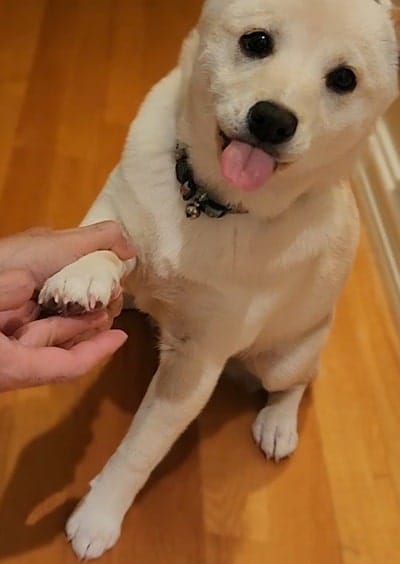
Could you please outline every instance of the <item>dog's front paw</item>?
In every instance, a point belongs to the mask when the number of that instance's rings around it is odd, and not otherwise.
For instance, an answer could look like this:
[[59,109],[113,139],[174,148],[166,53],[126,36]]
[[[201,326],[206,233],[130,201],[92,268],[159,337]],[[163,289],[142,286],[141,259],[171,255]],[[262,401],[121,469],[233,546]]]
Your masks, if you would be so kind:
[[112,298],[120,292],[120,284],[121,268],[116,257],[112,260],[105,255],[106,252],[99,252],[83,257],[74,263],[66,267],[46,281],[39,295],[39,304],[45,309],[58,313],[71,315],[94,311],[106,307]]
[[82,501],[68,520],[66,527],[66,532],[68,539],[71,543],[74,551],[80,559],[92,559],[99,558],[105,552],[114,546],[120,536],[121,526],[121,519],[116,514],[91,491]]
[[253,426],[253,435],[255,440],[268,459],[272,459],[278,461],[292,454],[295,450],[298,443],[297,422],[297,418],[296,414],[286,412],[280,406],[270,405],[261,410],[256,419]]

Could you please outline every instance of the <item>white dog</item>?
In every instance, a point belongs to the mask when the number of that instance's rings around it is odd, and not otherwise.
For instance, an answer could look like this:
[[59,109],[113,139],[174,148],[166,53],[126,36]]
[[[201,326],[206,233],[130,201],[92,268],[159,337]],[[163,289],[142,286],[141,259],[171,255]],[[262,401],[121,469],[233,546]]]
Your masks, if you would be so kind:
[[270,394],[268,404],[259,414],[253,426],[254,438],[268,458],[278,460],[293,453],[297,443],[297,412],[305,387],[316,376],[321,350],[328,335],[337,299],[351,266],[358,238],[358,217],[350,190],[342,181],[376,119],[396,97],[398,90],[398,44],[394,23],[399,17],[387,0],[207,0],[198,26],[184,44],[179,66],[151,91],[131,128],[123,156],[85,220],[85,224],[113,218],[122,223],[137,247],[137,261],[123,263],[111,252],[94,252],[62,270],[44,285],[40,303],[56,302],[59,311],[77,304],[88,310],[107,304],[116,285],[128,273],[126,291],[134,296],[137,307],[153,316],[160,327],[161,363],[128,433],[68,522],[67,531],[78,557],[96,558],[116,543],[124,515],[158,462],[207,402],[228,359],[236,358],[258,377]]

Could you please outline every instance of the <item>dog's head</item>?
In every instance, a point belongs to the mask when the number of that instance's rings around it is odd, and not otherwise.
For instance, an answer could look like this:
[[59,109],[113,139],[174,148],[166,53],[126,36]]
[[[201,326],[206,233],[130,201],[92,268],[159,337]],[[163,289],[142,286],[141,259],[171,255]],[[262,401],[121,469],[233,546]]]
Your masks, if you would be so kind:
[[[397,96],[399,50],[393,23],[395,13],[388,0],[225,0],[207,0],[198,28],[198,42],[194,72],[203,76],[195,79],[197,89],[200,83],[211,93],[198,113],[208,128],[200,136],[209,147],[204,135],[214,136],[213,150],[217,151],[220,171],[230,185],[245,191],[257,190],[289,174],[294,177],[333,163],[353,150],[365,136],[376,119]],[[203,103],[198,93],[197,105]]]

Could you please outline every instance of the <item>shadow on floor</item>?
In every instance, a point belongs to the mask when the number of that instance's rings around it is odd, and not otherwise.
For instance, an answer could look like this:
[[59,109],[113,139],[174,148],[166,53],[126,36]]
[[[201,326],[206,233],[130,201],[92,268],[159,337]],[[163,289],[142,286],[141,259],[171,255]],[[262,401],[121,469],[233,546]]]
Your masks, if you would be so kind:
[[[137,313],[127,312],[120,318],[119,327],[129,332],[131,341],[114,358],[89,388],[66,418],[48,431],[32,440],[20,453],[13,473],[0,500],[0,559],[23,553],[48,544],[63,531],[65,522],[78,499],[66,499],[65,490],[74,481],[76,470],[93,438],[92,427],[103,401],[108,398],[123,410],[133,414],[137,408],[151,378],[156,368],[157,358],[153,332],[146,319]],[[205,425],[206,435],[214,433],[227,421],[245,411],[256,412],[265,404],[265,394],[261,392],[252,395],[240,393],[237,383],[223,379],[207,409],[210,414]],[[189,459],[199,440],[196,424],[190,427],[154,473],[137,500],[139,504],[166,475],[174,472]],[[59,496],[59,503],[36,522],[30,523],[29,517],[33,509],[52,496]],[[202,506],[200,489],[197,502],[193,497],[185,511],[198,512],[200,523]],[[155,502],[151,511],[160,511],[160,503]],[[192,467],[198,466],[198,462],[193,458]],[[236,471],[241,473],[240,460]],[[253,484],[255,490],[260,484]],[[270,477],[276,476],[275,470]],[[161,510],[167,512],[168,507]]]

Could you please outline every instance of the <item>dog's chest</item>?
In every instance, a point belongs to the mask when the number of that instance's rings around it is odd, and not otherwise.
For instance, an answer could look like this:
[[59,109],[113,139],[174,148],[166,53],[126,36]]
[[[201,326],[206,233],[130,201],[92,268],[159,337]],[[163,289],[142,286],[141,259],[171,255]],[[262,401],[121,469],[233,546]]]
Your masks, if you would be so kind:
[[175,189],[169,193],[162,206],[154,206],[146,221],[140,223],[141,205],[136,208],[138,216],[131,223],[133,240],[138,243],[144,275],[137,291],[145,295],[139,307],[157,317],[152,309],[155,295],[157,311],[162,311],[164,303],[168,312],[180,319],[194,316],[209,325],[211,317],[218,317],[226,327],[234,327],[242,349],[251,344],[267,323],[278,340],[287,330],[287,324],[297,318],[299,323],[312,322],[313,310],[325,310],[330,307],[338,275],[327,279],[321,270],[321,256],[341,254],[334,250],[342,228],[337,222],[329,193],[294,204],[287,213],[272,221],[259,220],[250,214],[232,214],[217,220],[203,216],[190,221],[185,216],[183,203]]
[[[277,233],[263,230],[258,226],[252,227],[250,222],[235,222],[225,218],[221,221],[213,220],[205,222],[194,220],[174,233],[169,229],[162,233],[162,223],[158,224],[159,232],[157,254],[153,255],[151,271],[135,293],[140,307],[154,316],[161,324],[164,317],[164,308],[183,324],[194,317],[205,326],[211,327],[214,322],[228,335],[233,347],[238,351],[246,349],[252,345],[268,323],[274,320],[268,333],[270,340],[275,341],[287,333],[287,321],[282,328],[281,321],[288,312],[291,316],[299,303],[305,301],[313,263],[314,249],[301,237],[288,243],[276,238]],[[177,237],[178,232],[183,239],[177,244],[172,242],[171,237]]]
[[227,293],[232,292],[253,296],[258,294],[273,293],[280,294],[280,287],[285,293],[284,286],[295,284],[302,278],[304,269],[321,252],[321,244],[300,222],[278,221],[274,223],[260,222],[246,215],[231,215],[218,220],[204,217],[194,220],[182,220],[172,226],[169,222],[158,222],[158,249],[153,257],[157,271],[167,276],[176,275]]
[[[247,331],[255,332],[259,331],[266,318],[271,318],[276,311],[281,311],[301,293],[305,294],[307,283],[311,281],[310,273],[320,249],[315,243],[315,237],[310,237],[305,230],[299,229],[297,233],[291,233],[279,223],[275,225],[255,222],[249,217],[230,216],[219,220],[206,218],[184,221],[173,228],[160,222],[158,226],[159,231],[157,255],[153,256],[155,269],[162,278],[170,280],[176,278],[188,281],[188,288],[192,282],[203,293],[206,302],[209,295],[218,296],[215,308],[226,312]],[[290,228],[296,230],[296,224]]]

